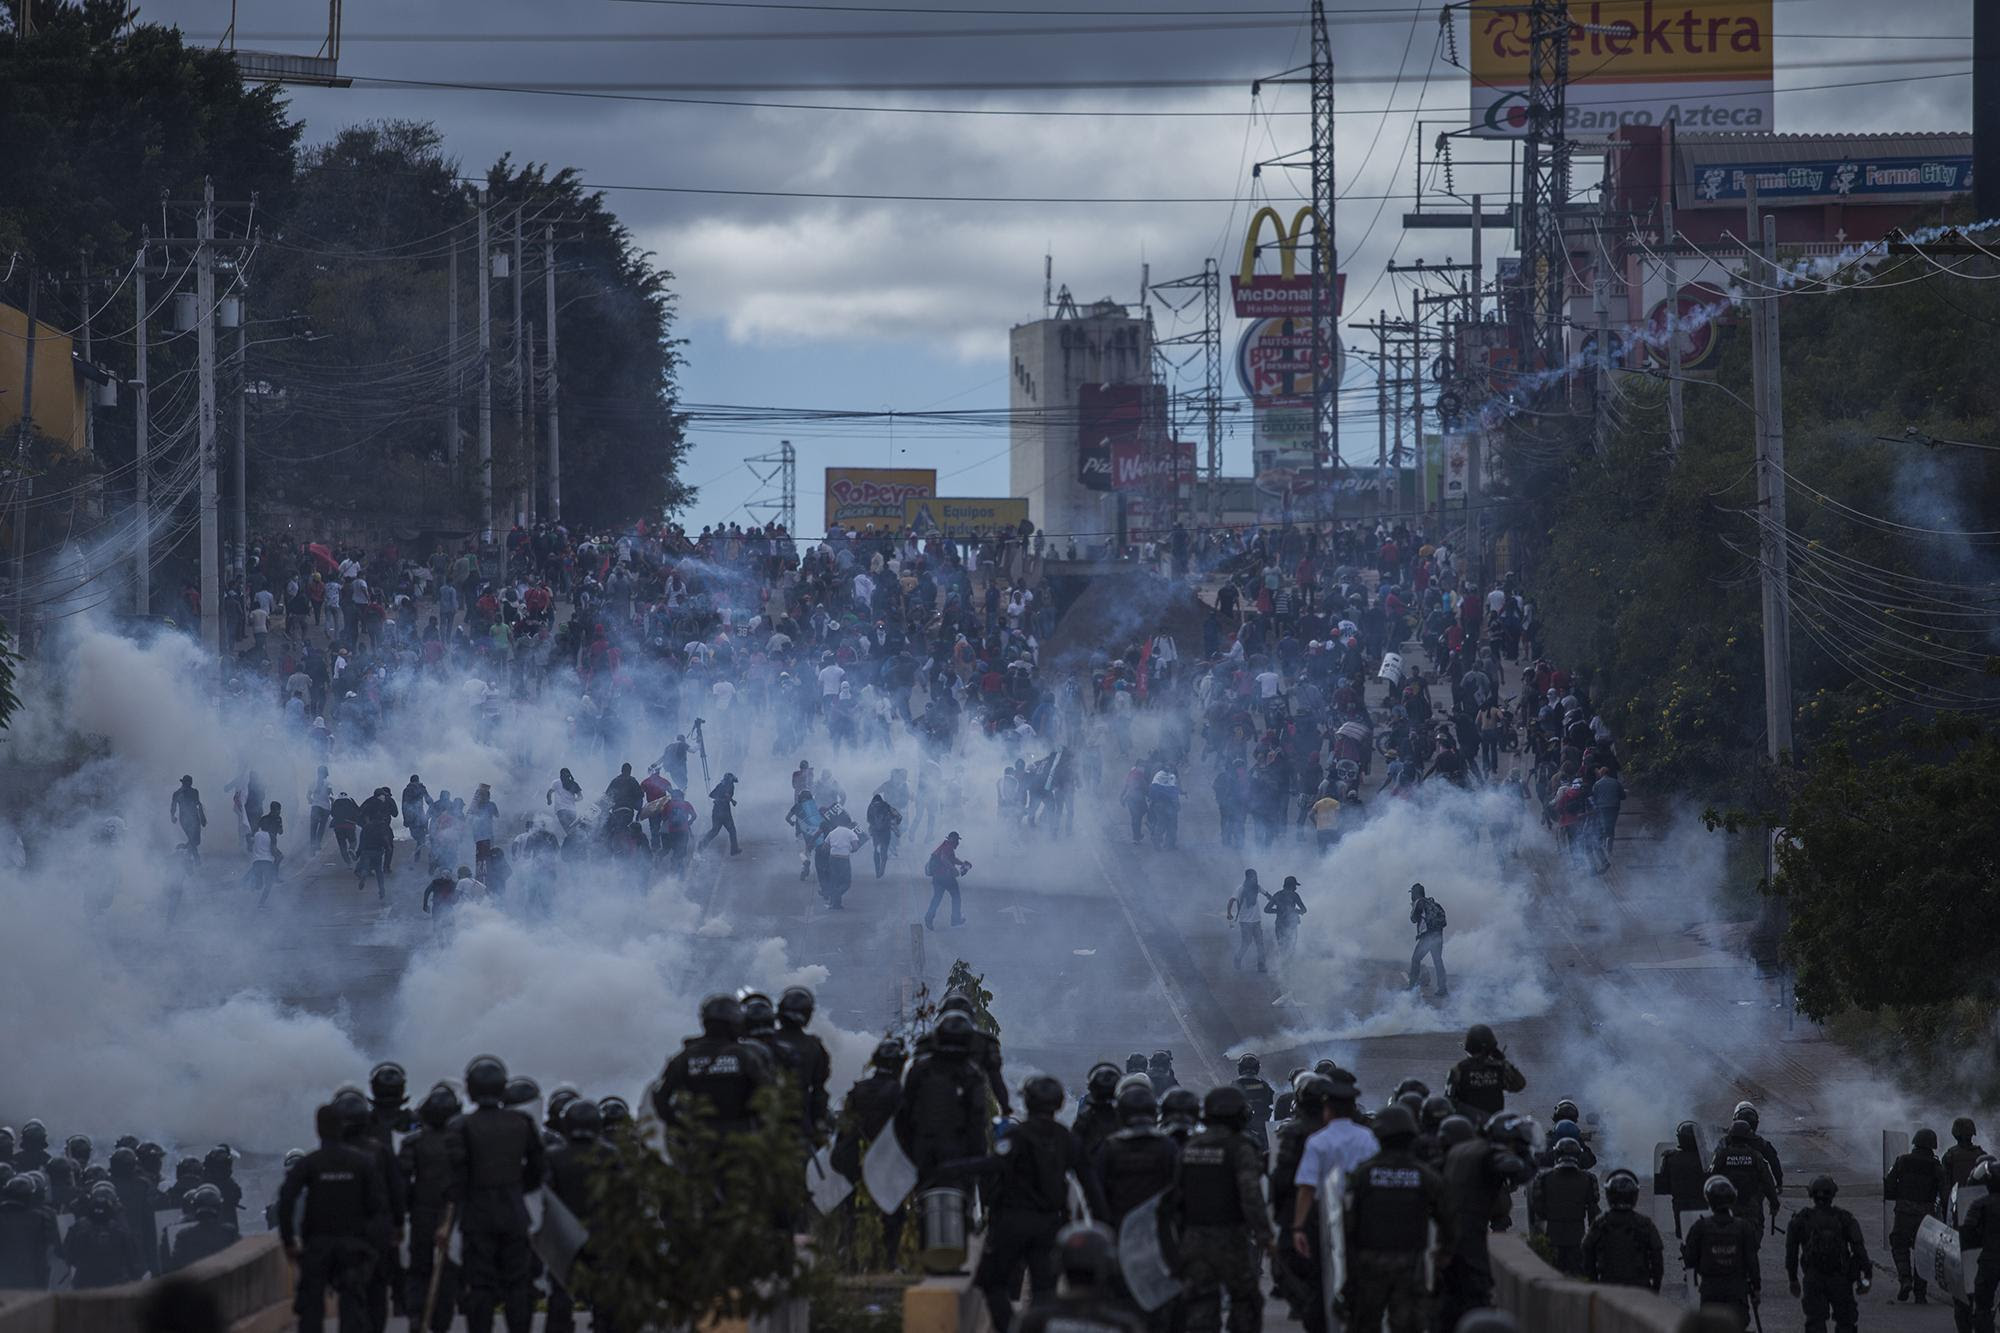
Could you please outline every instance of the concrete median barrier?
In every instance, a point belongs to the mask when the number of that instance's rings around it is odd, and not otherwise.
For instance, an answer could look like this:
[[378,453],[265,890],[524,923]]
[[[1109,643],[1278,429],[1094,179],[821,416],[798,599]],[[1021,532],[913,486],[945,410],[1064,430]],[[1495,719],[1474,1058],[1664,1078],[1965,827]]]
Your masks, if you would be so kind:
[[904,1290],[902,1333],[991,1333],[992,1325],[984,1297],[972,1284],[971,1274],[976,1272],[983,1241],[983,1235],[974,1235],[969,1241],[964,1275],[928,1276]]
[[[290,1269],[276,1236],[269,1233],[242,1239],[233,1246],[174,1275],[206,1292],[215,1300],[224,1325],[232,1333],[272,1333],[291,1324],[293,1291]],[[143,1310],[159,1284],[147,1281],[91,1290],[48,1293],[0,1292],[0,1333],[126,1333],[143,1326]]]
[[1521,1328],[1536,1333],[1690,1333],[1695,1311],[1643,1289],[1600,1285],[1565,1277],[1535,1254],[1521,1236],[1499,1233],[1488,1238],[1495,1280],[1495,1304],[1513,1314]]

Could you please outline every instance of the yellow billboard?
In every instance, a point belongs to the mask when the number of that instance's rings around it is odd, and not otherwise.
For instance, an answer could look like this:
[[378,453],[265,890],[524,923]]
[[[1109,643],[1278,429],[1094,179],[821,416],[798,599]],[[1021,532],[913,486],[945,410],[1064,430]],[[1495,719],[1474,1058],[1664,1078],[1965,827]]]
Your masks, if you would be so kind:
[[[1626,125],[1655,126],[1672,123],[1687,131],[1769,132],[1774,128],[1772,0],[1575,0],[1568,7],[1568,77],[1564,92],[1564,137],[1574,141],[1605,141]],[[1478,137],[1519,138],[1529,131],[1528,92],[1535,19],[1528,5],[1502,0],[1472,0],[1468,7],[1471,133]]]
[[903,526],[922,532],[935,531],[949,537],[964,537],[992,533],[1005,528],[1017,529],[1028,520],[1029,502],[1024,498],[911,498],[904,503]]
[[899,469],[856,467],[827,467],[824,498],[826,530],[830,532],[837,526],[856,530],[901,528],[906,502],[936,496],[936,469]]
[[[84,395],[90,389],[78,369],[70,336],[37,319],[32,410],[35,429],[73,453],[84,449],[86,410]],[[0,303],[0,436],[11,450],[24,400],[28,322],[25,312],[13,306]]]

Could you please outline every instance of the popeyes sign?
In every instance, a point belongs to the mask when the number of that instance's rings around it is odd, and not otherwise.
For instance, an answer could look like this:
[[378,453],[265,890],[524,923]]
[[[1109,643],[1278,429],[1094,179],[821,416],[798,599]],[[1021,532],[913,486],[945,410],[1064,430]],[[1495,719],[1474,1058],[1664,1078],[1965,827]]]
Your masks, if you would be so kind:
[[903,525],[906,503],[913,499],[929,499],[936,496],[936,470],[841,467],[826,468],[825,501],[826,529],[830,532],[834,527],[898,529]]

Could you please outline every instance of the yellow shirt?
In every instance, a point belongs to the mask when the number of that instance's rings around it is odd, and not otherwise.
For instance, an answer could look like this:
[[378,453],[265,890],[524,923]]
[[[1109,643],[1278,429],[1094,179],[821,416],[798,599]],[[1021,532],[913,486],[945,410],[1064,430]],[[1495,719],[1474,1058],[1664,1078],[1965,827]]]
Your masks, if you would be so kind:
[[1310,809],[1310,816],[1315,828],[1320,831],[1331,831],[1337,826],[1341,802],[1329,796],[1320,798]]

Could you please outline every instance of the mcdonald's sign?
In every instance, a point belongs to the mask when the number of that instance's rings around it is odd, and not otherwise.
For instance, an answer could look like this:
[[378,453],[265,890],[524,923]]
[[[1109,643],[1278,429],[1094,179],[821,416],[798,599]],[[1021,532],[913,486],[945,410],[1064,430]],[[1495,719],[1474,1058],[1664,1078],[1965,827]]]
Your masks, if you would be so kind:
[[[1310,224],[1314,229],[1310,245],[1318,244],[1320,228],[1315,208],[1306,204],[1295,213],[1288,230],[1283,218],[1273,207],[1263,206],[1251,218],[1243,247],[1240,271],[1230,278],[1235,314],[1242,318],[1302,317],[1309,319],[1312,312],[1312,273],[1298,273],[1298,256],[1304,228]],[[1267,219],[1276,237],[1280,258],[1279,274],[1260,274],[1255,270],[1260,237]],[[1332,285],[1334,317],[1340,316],[1344,294],[1344,274],[1336,274]]]

